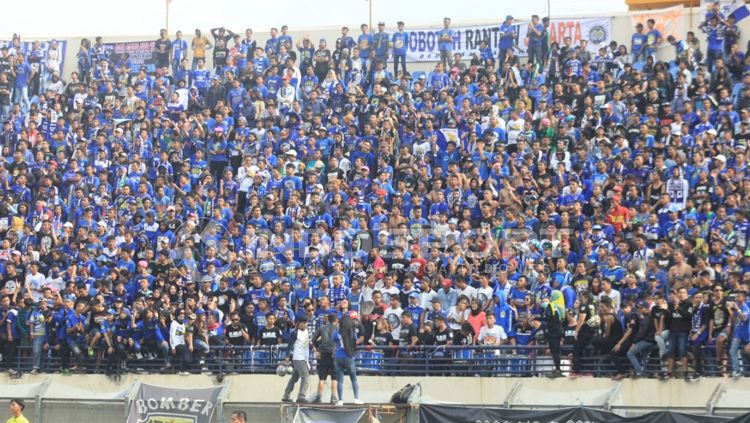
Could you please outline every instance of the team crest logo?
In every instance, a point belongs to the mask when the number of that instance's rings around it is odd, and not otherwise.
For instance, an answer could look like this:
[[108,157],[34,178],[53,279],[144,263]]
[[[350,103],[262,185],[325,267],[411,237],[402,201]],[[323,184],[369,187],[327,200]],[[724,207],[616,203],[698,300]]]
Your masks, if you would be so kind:
[[594,44],[598,44],[602,42],[606,41],[608,35],[607,30],[604,26],[600,25],[594,25],[589,31],[588,37],[590,43]]

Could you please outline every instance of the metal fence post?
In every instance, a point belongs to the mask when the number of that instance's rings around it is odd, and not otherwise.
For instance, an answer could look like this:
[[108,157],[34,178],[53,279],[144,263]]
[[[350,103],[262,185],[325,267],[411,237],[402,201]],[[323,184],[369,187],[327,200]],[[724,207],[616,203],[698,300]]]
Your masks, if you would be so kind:
[[35,394],[35,419],[38,423],[42,423],[44,421],[42,408],[42,398],[44,394],[50,385],[52,380],[48,377],[46,377],[39,388]]
[[217,398],[217,407],[216,411],[217,417],[217,423],[224,423],[224,403],[226,399],[229,390],[230,382],[225,382],[222,386],[222,388]]
[[138,379],[130,388],[128,394],[125,398],[124,405],[124,415],[127,419],[133,399],[140,388],[142,382]]

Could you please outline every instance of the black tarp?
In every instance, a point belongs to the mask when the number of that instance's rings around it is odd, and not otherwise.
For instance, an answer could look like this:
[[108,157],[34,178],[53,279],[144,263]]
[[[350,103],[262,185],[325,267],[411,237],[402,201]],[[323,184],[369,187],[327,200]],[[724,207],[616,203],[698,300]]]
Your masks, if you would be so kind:
[[475,423],[479,422],[516,423],[552,423],[575,422],[598,423],[717,423],[750,423],[750,413],[736,418],[694,415],[668,411],[651,412],[637,417],[624,417],[605,411],[582,407],[553,410],[514,410],[495,407],[440,405],[421,404],[419,408],[419,423]]

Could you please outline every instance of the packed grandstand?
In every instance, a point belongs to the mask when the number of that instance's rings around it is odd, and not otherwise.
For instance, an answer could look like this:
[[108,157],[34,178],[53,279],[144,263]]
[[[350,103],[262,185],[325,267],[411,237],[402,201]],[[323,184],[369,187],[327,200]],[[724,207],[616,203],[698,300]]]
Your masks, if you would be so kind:
[[[250,29],[236,33],[221,27],[187,37],[160,32],[152,66],[134,66],[128,54],[111,49],[101,36],[76,46],[77,70],[63,76],[58,42],[22,42],[18,35],[0,49],[0,187],[0,295],[2,365],[10,373],[70,372],[273,373],[279,361],[291,356],[298,322],[305,321],[317,359],[336,350],[319,334],[338,317],[354,325],[357,369],[376,374],[643,377],[743,376],[747,373],[750,264],[750,184],[747,149],[750,138],[750,64],[735,19],[712,5],[700,27],[706,35],[687,33],[683,39],[662,34],[651,20],[635,28],[631,39],[587,46],[587,40],[550,42],[549,19],[532,16],[520,40],[512,15],[497,28],[497,46],[482,40],[471,55],[454,54],[455,32],[448,17],[436,35],[440,61],[428,72],[413,70],[407,56],[410,33],[400,21],[391,32],[362,25],[357,34],[344,27],[336,40],[294,40],[283,26],[261,46]],[[670,61],[657,61],[654,51],[664,42],[674,47]]]

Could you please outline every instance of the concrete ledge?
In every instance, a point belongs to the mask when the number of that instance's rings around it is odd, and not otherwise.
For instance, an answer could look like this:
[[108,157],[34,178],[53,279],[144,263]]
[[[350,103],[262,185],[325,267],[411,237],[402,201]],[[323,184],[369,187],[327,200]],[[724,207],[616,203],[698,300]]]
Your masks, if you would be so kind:
[[[750,386],[750,379],[706,378],[691,382],[679,380],[664,381],[645,379],[620,381],[620,385],[608,379],[600,378],[557,379],[533,378],[427,377],[403,377],[359,376],[361,399],[369,403],[388,403],[392,394],[408,383],[420,383],[422,387],[422,401],[426,403],[452,403],[500,406],[519,383],[508,406],[515,408],[539,408],[565,406],[603,407],[605,403],[613,409],[644,408],[704,409],[712,399],[712,393],[720,387],[714,405],[719,409],[746,409]],[[49,385],[42,398],[51,400],[70,399],[97,401],[123,401],[131,385],[138,381],[151,384],[176,388],[216,386],[220,384],[215,377],[206,375],[124,375],[118,383],[102,375],[26,375],[19,379],[12,379],[5,375],[0,375],[0,397],[22,396],[30,398],[37,387],[49,379]],[[230,385],[226,403],[278,403],[288,378],[274,375],[235,375],[224,377]],[[346,379],[344,393],[345,399],[351,399],[351,387]],[[317,377],[312,377],[311,389],[317,384]]]

